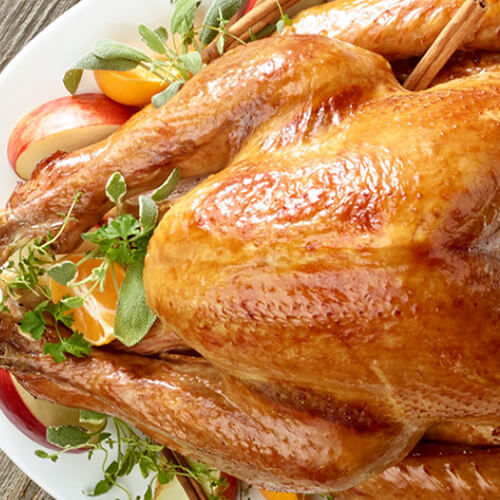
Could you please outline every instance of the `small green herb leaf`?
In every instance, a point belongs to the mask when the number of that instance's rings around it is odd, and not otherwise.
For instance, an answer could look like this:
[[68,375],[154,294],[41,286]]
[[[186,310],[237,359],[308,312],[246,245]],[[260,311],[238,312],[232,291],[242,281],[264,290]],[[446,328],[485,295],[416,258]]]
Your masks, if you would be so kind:
[[180,180],[181,176],[180,169],[176,167],[172,171],[169,175],[165,182],[152,193],[151,197],[154,201],[158,203],[164,200],[174,191]]
[[83,69],[69,69],[65,74],[63,78],[63,84],[70,94],[74,95],[78,89],[83,73]]
[[120,172],[114,172],[109,178],[106,185],[105,191],[108,198],[112,203],[118,207],[127,192],[127,187],[126,182],[123,176]]
[[224,20],[230,20],[235,15],[242,4],[244,0],[214,0],[210,6],[203,21],[203,27],[200,31],[199,40],[202,45],[208,45],[215,37],[217,33],[216,29],[210,29],[212,28],[218,28],[221,22],[221,18]]
[[224,36],[222,33],[218,38],[216,44],[216,46],[220,55],[222,55],[224,51],[224,47],[225,43]]
[[162,26],[159,27],[154,30],[154,31],[160,38],[163,42],[164,43],[166,43],[168,40],[168,32],[166,28]]
[[63,261],[52,266],[48,271],[48,276],[59,284],[66,285],[75,278],[78,272],[78,269],[74,262],[68,261]]
[[56,462],[58,459],[58,455],[56,454],[49,454],[42,450],[36,450],[35,453],[36,456],[43,459],[49,459],[53,462]]
[[166,55],[166,50],[163,39],[157,32],[152,30],[145,25],[141,24],[138,28],[139,33],[146,44],[150,49],[159,54]]
[[283,20],[284,19],[280,19],[276,24],[276,31],[280,34],[285,26],[285,24]]
[[20,328],[22,332],[27,333],[31,335],[33,339],[37,340],[41,339],[45,331],[46,327],[46,322],[44,318],[42,313],[37,311],[33,310],[26,312],[20,324]]
[[64,305],[65,308],[70,309],[75,309],[80,307],[83,306],[84,302],[84,298],[83,297],[75,296],[68,296],[63,298],[60,302]]
[[190,53],[183,54],[179,56],[179,59],[185,67],[190,73],[194,75],[202,69],[203,65],[201,55],[199,52],[188,52]]
[[91,354],[91,344],[84,338],[82,333],[77,332],[73,332],[71,336],[67,338],[62,339],[61,344],[63,348],[64,352],[80,358],[87,356]]
[[90,434],[78,426],[66,425],[68,426],[56,426],[48,427],[46,433],[46,440],[50,443],[61,448],[72,448],[82,446],[88,442],[90,438]]
[[139,214],[139,218],[141,229],[143,233],[147,233],[151,231],[155,228],[158,217],[158,208],[155,202],[149,196],[141,195],[139,198],[139,205],[140,209]]
[[139,62],[122,58],[108,59],[101,58],[92,53],[89,53],[81,58],[74,64],[73,69],[84,70],[103,70],[122,71],[126,71],[136,68]]
[[149,485],[147,489],[145,494],[144,495],[144,500],[153,500],[153,495],[151,486]]
[[180,89],[184,83],[183,81],[175,81],[168,86],[165,90],[153,96],[152,101],[153,105],[157,108],[161,107],[173,97]]
[[156,319],[154,314],[147,305],[146,300],[143,282],[143,269],[144,263],[141,261],[130,265],[127,271],[122,285],[119,292],[114,328],[116,338],[127,346],[133,346],[143,339]]
[[113,484],[106,479],[103,479],[97,483],[91,496],[98,496],[108,492],[111,488]]
[[66,357],[63,351],[63,347],[60,343],[56,343],[46,342],[43,348],[43,353],[52,357],[56,363],[60,363],[66,361]]
[[151,62],[151,58],[134,48],[126,45],[122,43],[111,40],[101,40],[97,42],[91,52],[96,56],[103,59],[123,59],[136,62],[136,63],[143,62]]
[[176,0],[170,21],[171,32],[180,34],[182,36],[186,36],[192,29],[198,0]]

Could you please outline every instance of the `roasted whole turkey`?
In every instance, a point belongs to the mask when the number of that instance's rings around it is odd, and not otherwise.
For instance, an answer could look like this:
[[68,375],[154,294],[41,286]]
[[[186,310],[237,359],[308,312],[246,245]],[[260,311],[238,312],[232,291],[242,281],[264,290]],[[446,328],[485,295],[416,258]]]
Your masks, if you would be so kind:
[[[4,317],[0,323],[0,365],[13,372],[33,394],[70,406],[90,408],[121,417],[165,445],[268,489],[307,492],[341,491],[338,498],[499,498],[500,430],[500,55],[485,52],[463,53],[454,58],[427,91],[409,92],[400,85],[388,61],[422,55],[462,1],[341,0],[303,12],[285,33],[232,50],[197,74],[164,108],[142,110],[108,140],[75,153],[57,156],[40,165],[33,179],[17,188],[1,218],[0,237],[4,257],[19,243],[57,227],[76,190],[84,194],[57,250],[73,250],[82,232],[96,223],[111,208],[103,189],[110,174],[119,168],[135,195],[159,185],[176,166],[186,178],[214,173],[172,204],[150,240],[143,278],[149,305],[162,321],[143,342],[130,350],[95,349],[90,358],[57,364],[41,353],[40,345],[19,333],[14,320]],[[500,51],[500,6],[493,1],[480,29],[464,48]],[[201,356],[168,353],[170,345],[194,350]]]

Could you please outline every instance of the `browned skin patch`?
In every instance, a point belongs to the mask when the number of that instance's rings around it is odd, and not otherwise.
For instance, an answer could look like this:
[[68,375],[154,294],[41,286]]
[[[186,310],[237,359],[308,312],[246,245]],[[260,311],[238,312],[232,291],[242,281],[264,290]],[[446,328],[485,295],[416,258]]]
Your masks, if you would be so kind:
[[[414,94],[402,90],[384,58],[341,42],[310,35],[274,38],[234,50],[201,72],[163,109],[142,111],[108,141],[60,159],[30,182],[18,190],[0,228],[4,249],[18,238],[30,237],[60,223],[56,215],[67,208],[76,189],[84,190],[77,223],[68,229],[60,247],[70,249],[82,230],[109,208],[102,190],[109,173],[120,166],[134,194],[159,183],[175,165],[187,176],[224,169],[181,198],[164,217],[150,245],[144,274],[148,300],[171,333],[202,355],[203,359],[176,357],[161,360],[97,349],[92,358],[56,365],[18,334],[7,320],[0,321],[0,364],[21,375],[34,392],[62,403],[94,407],[127,419],[160,441],[260,485],[284,490],[315,491],[349,488],[403,459],[428,428],[441,422],[478,420],[490,426],[500,411],[499,359],[500,275],[497,244],[500,171],[499,74],[491,70]],[[391,38],[374,25],[366,36],[382,46]],[[426,8],[442,14],[441,2],[426,0]],[[492,47],[499,40],[489,32]]]

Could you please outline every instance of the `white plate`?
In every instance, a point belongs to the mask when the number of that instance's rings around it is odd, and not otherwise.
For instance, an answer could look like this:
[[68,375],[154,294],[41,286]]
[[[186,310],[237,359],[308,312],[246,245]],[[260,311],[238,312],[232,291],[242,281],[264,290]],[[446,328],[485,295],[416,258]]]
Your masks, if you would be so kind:
[[[12,129],[22,116],[44,102],[67,94],[62,82],[63,73],[99,39],[108,38],[125,41],[138,40],[137,25],[141,23],[154,27],[161,25],[167,26],[171,4],[169,0],[83,0],[59,18],[27,45],[0,75],[0,108],[2,112],[0,123],[0,206],[4,205],[18,180],[8,163],[6,154],[8,138]],[[41,447],[29,439],[10,423],[0,411],[0,448],[30,477],[57,500],[84,500],[89,499],[82,492],[91,488],[102,476],[99,455],[89,462],[86,454],[62,456],[56,464],[36,457],[33,452]],[[145,484],[138,473],[123,482],[134,496],[144,494]],[[98,498],[104,500],[112,500],[125,497],[117,488]],[[83,81],[81,91],[92,91],[97,89],[89,78]],[[263,498],[257,493],[253,493],[253,499]]]

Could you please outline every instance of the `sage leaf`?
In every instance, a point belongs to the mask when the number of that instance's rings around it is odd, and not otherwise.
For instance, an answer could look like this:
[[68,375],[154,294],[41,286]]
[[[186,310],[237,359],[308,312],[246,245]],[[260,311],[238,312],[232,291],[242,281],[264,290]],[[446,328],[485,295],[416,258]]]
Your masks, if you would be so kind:
[[103,70],[122,71],[126,71],[136,68],[139,62],[121,58],[111,59],[104,59],[97,56],[95,54],[89,53],[77,61],[74,66],[74,69],[87,70]]
[[170,21],[171,32],[180,34],[182,36],[187,36],[192,29],[194,21],[197,4],[197,0],[176,0]]
[[123,198],[127,192],[127,187],[126,182],[123,176],[120,172],[114,172],[109,178],[106,185],[105,189],[106,195],[111,202],[117,206],[120,204]]
[[142,24],[138,28],[139,33],[146,44],[150,49],[159,54],[166,55],[166,49],[163,41],[159,34]]
[[225,43],[224,36],[222,33],[218,38],[216,44],[216,46],[220,55],[222,55],[224,51],[224,47]]
[[280,19],[276,24],[276,30],[278,34],[281,33],[285,26],[285,23],[283,19]]
[[94,55],[102,59],[123,59],[136,62],[151,62],[151,58],[134,48],[126,45],[122,43],[111,40],[99,40],[91,51]]
[[190,53],[183,54],[179,56],[179,59],[188,71],[193,75],[197,73],[201,70],[203,65],[201,55],[199,52],[188,52]]
[[143,282],[143,273],[144,261],[139,261],[129,265],[123,282],[119,292],[114,327],[115,337],[125,345],[130,347],[136,344],[143,339],[155,321],[156,317],[147,305]]
[[176,167],[172,171],[167,178],[164,183],[155,190],[151,195],[152,200],[158,203],[166,199],[175,189],[180,180],[181,176],[180,169]]
[[166,28],[162,26],[160,26],[154,30],[155,32],[160,38],[163,42],[164,43],[166,43],[168,39],[168,32]]
[[159,93],[153,96],[152,100],[152,104],[157,108],[161,107],[171,99],[180,89],[185,82],[178,80],[171,83],[166,89]]
[[79,447],[87,444],[90,438],[90,434],[78,426],[67,425],[65,426],[52,426],[47,428],[46,435],[47,441],[52,444],[61,448],[70,448]]
[[143,233],[147,233],[151,231],[155,228],[158,218],[158,208],[156,204],[151,197],[143,195],[139,196],[139,218],[141,229]]
[[63,84],[70,94],[74,95],[78,89],[83,73],[83,69],[69,69],[65,74],[63,78]]
[[56,282],[62,285],[67,285],[71,281],[77,276],[78,270],[77,266],[73,262],[69,261],[62,261],[64,262],[57,263],[48,269],[47,275]]
[[269,23],[256,34],[252,31],[250,33],[250,37],[252,41],[254,41],[262,39],[267,37],[268,36],[275,30],[276,26],[274,23]]
[[226,21],[231,19],[236,14],[243,2],[243,0],[214,0],[208,10],[203,22],[203,27],[200,31],[199,40],[202,45],[207,45],[214,39],[217,34],[217,30],[209,28],[219,28],[221,24],[221,18]]

